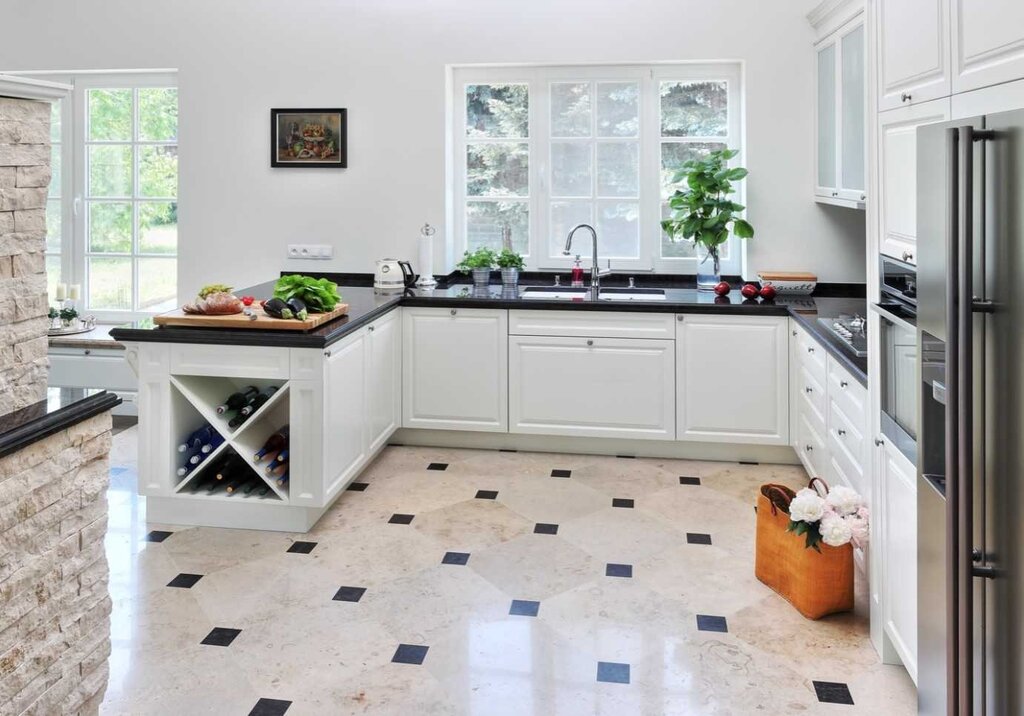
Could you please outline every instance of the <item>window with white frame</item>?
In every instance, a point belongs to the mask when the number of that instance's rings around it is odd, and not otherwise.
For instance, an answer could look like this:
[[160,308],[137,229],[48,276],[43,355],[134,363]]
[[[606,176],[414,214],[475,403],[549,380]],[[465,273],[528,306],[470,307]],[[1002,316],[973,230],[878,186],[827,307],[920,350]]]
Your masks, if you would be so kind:
[[[685,161],[724,147],[742,150],[740,69],[737,63],[600,66],[502,67],[461,67],[453,69],[452,126],[452,240],[456,255],[483,246],[501,248],[503,231],[510,230],[512,247],[526,256],[528,268],[566,268],[573,260],[562,253],[569,228],[580,223],[592,224],[598,232],[600,261],[610,260],[613,268],[686,272],[695,269],[693,245],[670,241],[659,226],[667,212],[673,174]],[[741,254],[735,238],[723,250],[723,272],[741,273]],[[588,260],[592,250],[583,233],[571,249]]]
[[47,255],[48,283],[52,299],[56,282],[82,285],[81,310],[107,319],[138,316],[169,310],[177,305],[178,96],[173,74],[89,74],[65,79],[74,85],[73,94],[54,110],[54,170],[47,213],[48,230]]

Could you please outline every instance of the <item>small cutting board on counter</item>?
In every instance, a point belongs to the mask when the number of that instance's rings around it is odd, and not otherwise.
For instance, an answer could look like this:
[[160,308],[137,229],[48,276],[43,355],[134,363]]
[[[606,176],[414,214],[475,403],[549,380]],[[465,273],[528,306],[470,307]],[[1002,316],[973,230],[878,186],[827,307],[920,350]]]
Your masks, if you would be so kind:
[[243,313],[224,315],[189,314],[179,309],[155,316],[153,320],[156,325],[165,326],[201,328],[230,328],[258,330],[308,331],[348,314],[349,304],[339,303],[333,311],[322,313],[310,313],[305,320],[275,318],[266,314],[261,307],[253,306],[251,309],[256,318],[251,318]]

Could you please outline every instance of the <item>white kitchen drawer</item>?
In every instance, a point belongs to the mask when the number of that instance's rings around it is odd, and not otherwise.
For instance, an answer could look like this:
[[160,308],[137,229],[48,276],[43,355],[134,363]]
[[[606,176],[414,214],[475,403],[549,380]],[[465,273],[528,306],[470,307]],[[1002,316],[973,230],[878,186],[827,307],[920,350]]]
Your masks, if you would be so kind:
[[825,386],[827,377],[826,360],[826,351],[808,332],[798,325],[795,330],[797,343],[796,356],[801,365],[805,366],[814,378],[820,385]]
[[849,420],[855,424],[859,430],[864,431],[866,426],[868,396],[867,391],[835,358],[829,355],[827,359],[828,381],[828,394],[839,406]]
[[214,345],[170,344],[170,373],[178,375],[204,375],[245,378],[288,379],[290,372],[290,349],[285,347]]
[[49,383],[54,386],[67,387],[101,388],[110,390],[135,391],[137,387],[137,378],[125,359],[125,351],[120,349],[52,349],[49,353],[50,363]]
[[865,447],[865,439],[862,427],[857,425],[846,416],[834,399],[830,400],[828,417],[829,449],[833,454],[844,453],[854,469],[863,474]]
[[813,411],[814,416],[821,425],[825,424],[828,402],[824,385],[816,380],[806,365],[801,365],[797,372],[797,388],[801,399],[797,405],[805,403],[809,406],[809,410]]
[[820,433],[812,427],[807,415],[801,415],[798,421],[798,438],[796,450],[808,473],[812,477],[819,477],[827,474],[828,457],[826,445]]
[[508,315],[509,334],[517,335],[586,337],[658,339],[675,340],[675,315],[666,313],[649,313],[627,312],[509,310]]

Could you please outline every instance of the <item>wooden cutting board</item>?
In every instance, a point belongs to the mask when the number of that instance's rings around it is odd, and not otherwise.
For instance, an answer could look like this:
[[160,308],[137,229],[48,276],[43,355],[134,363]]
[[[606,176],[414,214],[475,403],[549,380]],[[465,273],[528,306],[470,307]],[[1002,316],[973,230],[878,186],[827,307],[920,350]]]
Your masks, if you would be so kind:
[[257,318],[251,319],[244,314],[216,315],[187,314],[180,309],[155,316],[153,320],[156,325],[167,326],[202,328],[230,328],[258,330],[310,331],[323,324],[346,315],[349,308],[349,304],[339,303],[333,311],[325,313],[310,313],[305,320],[275,318],[267,315],[262,308],[252,307]]

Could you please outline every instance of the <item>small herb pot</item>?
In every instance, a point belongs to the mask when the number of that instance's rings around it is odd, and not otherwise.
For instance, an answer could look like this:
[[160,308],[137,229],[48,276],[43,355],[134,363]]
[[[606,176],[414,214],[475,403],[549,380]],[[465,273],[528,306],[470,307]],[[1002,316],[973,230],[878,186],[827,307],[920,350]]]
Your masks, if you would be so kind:
[[514,287],[518,285],[519,275],[519,269],[515,267],[507,267],[501,269],[502,286],[509,286]]
[[490,282],[490,274],[491,272],[489,268],[472,268],[472,278],[474,286],[487,286]]

